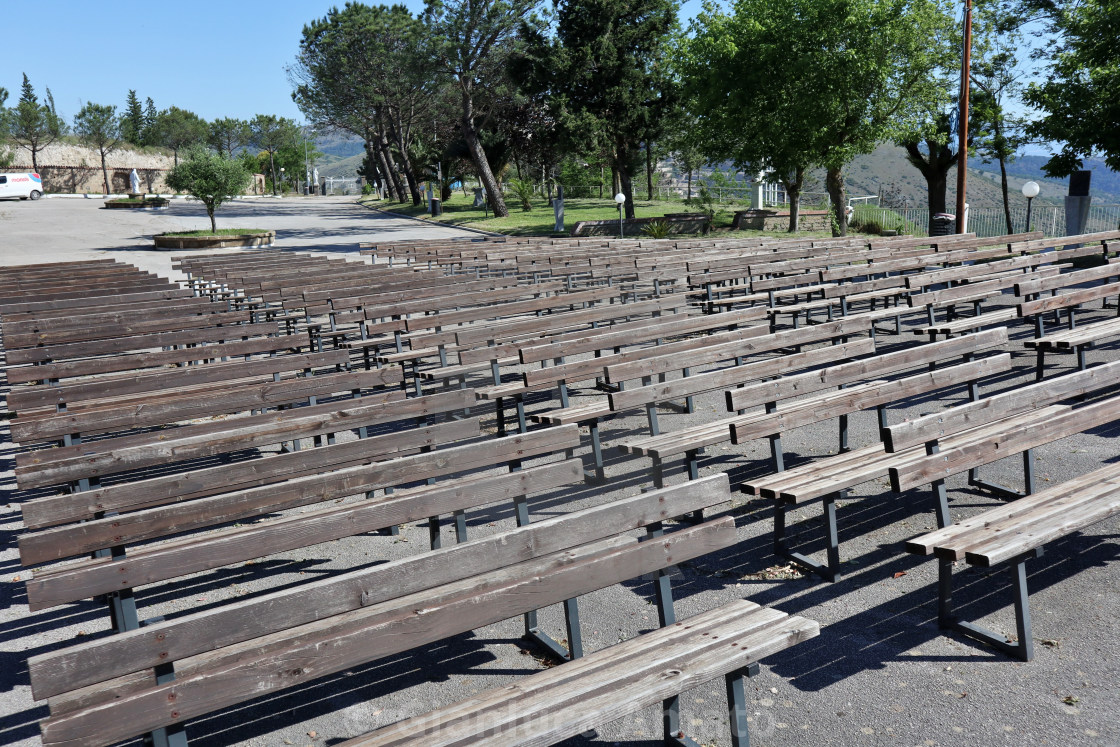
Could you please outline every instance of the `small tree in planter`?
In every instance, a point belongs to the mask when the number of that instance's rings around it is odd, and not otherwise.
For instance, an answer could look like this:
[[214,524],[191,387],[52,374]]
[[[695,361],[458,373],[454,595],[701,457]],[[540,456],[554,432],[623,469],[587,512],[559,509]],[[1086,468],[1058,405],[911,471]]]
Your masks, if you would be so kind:
[[226,158],[203,148],[193,148],[168,174],[166,182],[169,187],[179,192],[184,192],[204,203],[211,225],[211,232],[216,234],[215,212],[225,201],[244,192],[252,178],[239,161]]

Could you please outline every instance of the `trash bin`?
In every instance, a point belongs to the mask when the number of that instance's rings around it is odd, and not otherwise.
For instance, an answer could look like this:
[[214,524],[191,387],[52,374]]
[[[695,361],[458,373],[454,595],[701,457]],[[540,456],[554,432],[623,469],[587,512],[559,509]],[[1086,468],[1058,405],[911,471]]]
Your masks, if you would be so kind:
[[956,216],[952,214],[942,213],[937,213],[931,216],[929,234],[931,236],[945,236],[955,234]]
[[442,204],[440,198],[431,198],[431,212],[432,216],[442,216]]

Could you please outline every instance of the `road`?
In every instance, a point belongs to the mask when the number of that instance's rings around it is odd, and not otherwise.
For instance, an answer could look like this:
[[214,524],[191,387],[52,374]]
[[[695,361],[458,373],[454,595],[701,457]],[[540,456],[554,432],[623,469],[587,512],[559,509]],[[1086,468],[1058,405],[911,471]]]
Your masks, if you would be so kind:
[[[168,277],[183,278],[171,269],[171,257],[186,251],[154,251],[151,236],[165,231],[206,229],[210,225],[203,206],[194,200],[173,199],[169,208],[160,211],[102,210],[103,200],[58,197],[32,201],[0,201],[0,266],[110,257]],[[359,242],[473,235],[463,230],[383,213],[358,205],[352,196],[311,198],[252,198],[233,200],[220,208],[216,220],[219,228],[245,227],[276,231],[277,249],[352,254],[356,260]],[[226,249],[217,252],[235,252],[240,250]]]

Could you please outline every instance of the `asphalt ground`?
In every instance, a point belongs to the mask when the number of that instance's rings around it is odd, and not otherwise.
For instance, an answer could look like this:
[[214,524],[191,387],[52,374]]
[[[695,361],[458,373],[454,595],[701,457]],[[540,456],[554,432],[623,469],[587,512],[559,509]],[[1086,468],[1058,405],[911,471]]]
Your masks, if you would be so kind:
[[[762,673],[748,682],[753,745],[1120,745],[1118,542],[1120,520],[1117,516],[1050,544],[1042,557],[1028,563],[1036,659],[1023,664],[936,626],[936,562],[904,553],[903,542],[935,526],[929,489],[893,494],[884,480],[862,484],[840,503],[838,518],[844,576],[835,584],[798,573],[771,552],[773,506],[739,493],[717,512],[734,515],[741,540],[735,547],[677,566],[673,579],[678,615],[686,617],[739,597],[820,621],[822,635],[763,661]],[[537,650],[519,640],[521,621],[516,618],[449,639],[433,647],[392,657],[188,722],[191,745],[328,745],[524,676],[550,664]],[[11,464],[14,450],[2,432],[0,527],[0,745],[39,743],[36,723],[48,710],[30,699],[25,658],[107,632],[105,609],[91,600],[29,615],[15,543],[21,527]],[[138,589],[141,617],[175,616],[427,549],[427,524],[403,526],[401,536],[362,535]],[[139,248],[145,221],[197,223],[192,206],[178,204],[166,214],[137,214],[121,227],[74,199],[0,205],[4,264],[104,256],[101,250],[154,271],[170,257]],[[317,251],[354,253],[356,242],[381,230],[400,238],[447,230],[371,214],[344,201],[261,201],[243,205],[253,223],[277,229],[280,249],[297,248],[305,237]],[[635,494],[651,484],[648,459],[620,457],[611,444],[644,431],[645,416],[635,411],[603,424],[608,481],[604,487],[580,486],[535,496],[529,501],[534,520]],[[657,626],[651,582],[640,579],[580,598],[585,647],[591,652]],[[1120,458],[1120,425],[1113,424],[1037,449],[1039,486],[1061,483]],[[1006,570],[974,570],[959,564],[954,599],[962,616],[1004,633],[1014,632]],[[689,735],[705,746],[730,744],[722,682],[685,693],[681,719]],[[701,475],[728,470],[735,478],[768,473],[768,445],[760,440],[741,446],[717,445],[700,458]],[[599,728],[597,736],[569,740],[568,744],[659,745],[660,713],[653,708]],[[835,420],[785,434],[787,465],[837,451]],[[1024,325],[1012,327],[1013,373],[982,383],[986,395],[1033,382],[1033,359],[1021,344],[1032,332]],[[962,474],[947,481],[953,516],[967,517],[1003,501],[968,485]],[[802,550],[819,555],[824,535],[819,502],[794,511],[791,522]],[[963,387],[892,405],[891,422],[965,401]],[[659,413],[665,432],[725,415],[722,395],[697,397],[695,414]],[[497,504],[467,514],[471,537],[479,537],[514,526],[510,506]],[[1011,457],[983,468],[983,478],[1021,486],[1020,459]],[[875,440],[874,412],[852,417],[851,444],[855,448]],[[564,636],[558,608],[542,612],[543,625],[556,639]],[[1117,360],[1120,344],[1113,342],[1089,353],[1089,363]],[[881,353],[917,338],[879,335]],[[680,462],[668,463],[668,483],[684,481]],[[573,402],[600,395],[586,385],[573,393]],[[1051,375],[1070,368],[1070,358],[1055,357]],[[492,412],[478,409],[486,431],[493,431]],[[532,399],[529,410],[558,404]]]

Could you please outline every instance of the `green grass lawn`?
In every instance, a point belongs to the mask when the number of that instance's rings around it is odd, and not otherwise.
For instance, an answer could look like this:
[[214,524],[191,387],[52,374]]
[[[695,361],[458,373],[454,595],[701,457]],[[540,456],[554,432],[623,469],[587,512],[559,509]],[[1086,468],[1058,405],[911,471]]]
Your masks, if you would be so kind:
[[[427,215],[426,205],[401,204],[394,201],[362,198],[362,204],[384,210],[443,223],[462,226],[511,235],[552,235],[555,221],[552,207],[543,199],[534,200],[532,211],[524,212],[515,200],[506,198],[511,214],[506,218],[496,218],[473,206],[473,196],[468,197],[457,191],[443,206],[443,215],[435,218]],[[568,198],[565,202],[565,224],[569,231],[576,222],[587,220],[617,220],[619,216],[618,208],[612,199]],[[660,217],[668,213],[699,212],[696,208],[690,208],[681,201],[651,201],[635,200],[635,213],[637,218]],[[716,231],[729,229],[736,210],[744,209],[742,205],[725,203],[717,206],[714,222]],[[791,237],[788,233],[774,233],[758,231],[742,231],[735,234],[742,237],[771,235]],[[820,237],[830,235],[822,232],[800,232],[795,236]]]

